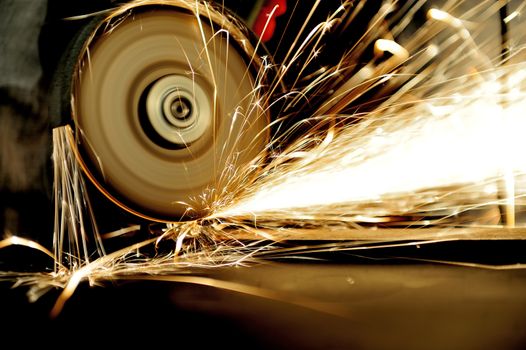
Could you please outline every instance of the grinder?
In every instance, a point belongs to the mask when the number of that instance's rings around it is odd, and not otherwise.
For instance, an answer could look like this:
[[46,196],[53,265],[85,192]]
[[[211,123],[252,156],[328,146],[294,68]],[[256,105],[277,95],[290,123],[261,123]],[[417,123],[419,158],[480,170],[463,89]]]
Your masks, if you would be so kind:
[[106,12],[92,19],[71,42],[62,61],[54,95],[59,96],[57,113],[73,127],[78,159],[86,175],[105,196],[122,208],[140,217],[156,221],[174,221],[197,218],[206,214],[208,204],[202,197],[235,185],[230,175],[242,168],[263,151],[269,139],[269,113],[264,98],[264,67],[260,57],[255,51],[254,38],[248,30],[222,7],[190,1],[148,2],[131,3],[111,12]]

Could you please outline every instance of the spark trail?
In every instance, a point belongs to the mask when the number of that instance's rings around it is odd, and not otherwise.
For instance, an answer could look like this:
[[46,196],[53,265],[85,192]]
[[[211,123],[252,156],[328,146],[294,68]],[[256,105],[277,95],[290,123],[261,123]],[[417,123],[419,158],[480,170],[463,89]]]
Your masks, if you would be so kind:
[[[492,180],[505,178],[509,173],[519,176],[526,172],[526,158],[520,153],[526,146],[526,140],[523,136],[526,124],[522,111],[526,110],[526,92],[522,90],[526,76],[526,65],[518,64],[511,67],[491,70],[491,81],[483,81],[467,88],[465,83],[480,76],[466,76],[448,82],[447,94],[442,91],[421,101],[405,103],[401,102],[367,114],[366,119],[357,124],[336,126],[327,133],[319,145],[306,152],[298,151],[301,145],[297,144],[278,156],[268,167],[268,173],[257,182],[246,197],[215,215],[226,217],[240,215],[264,216],[281,215],[280,211],[305,209],[309,212],[317,210],[324,212],[327,206],[340,206],[332,210],[344,215],[346,204],[382,201],[386,197],[398,196],[402,198],[427,189],[485,183],[484,191],[496,192],[491,185]],[[500,80],[504,77],[519,84],[511,87],[512,92],[503,94]],[[504,98],[506,105],[501,105]]]
[[[374,64],[370,62],[351,76],[327,99],[313,119],[313,124],[331,124],[328,128],[314,128],[272,159],[265,168],[262,176],[228,205],[217,210],[211,217],[232,220],[238,218],[255,222],[288,221],[311,219],[322,223],[329,217],[345,220],[358,216],[357,221],[375,221],[374,217],[415,214],[431,205],[449,218],[471,208],[486,206],[507,206],[508,224],[514,224],[515,205],[525,193],[523,176],[526,170],[526,159],[521,151],[526,145],[523,135],[526,124],[522,111],[526,108],[526,68],[523,45],[491,58],[484,53],[488,48],[484,46],[496,41],[498,37],[481,40],[479,30],[470,19],[476,11],[463,14],[464,18],[457,18],[444,10],[432,8],[427,11],[427,22],[401,44],[385,39],[371,39],[377,57],[391,56]],[[373,110],[346,114],[344,110],[366,92],[375,93],[380,102]],[[390,31],[390,35],[401,34],[410,19],[406,17]],[[493,214],[493,218],[485,219],[479,223],[501,223],[500,214]],[[306,90],[316,90],[319,80],[315,80]],[[341,67],[329,74],[341,75]],[[470,32],[466,26],[476,28]],[[347,55],[356,55],[351,50]],[[361,39],[366,40],[369,32]]]

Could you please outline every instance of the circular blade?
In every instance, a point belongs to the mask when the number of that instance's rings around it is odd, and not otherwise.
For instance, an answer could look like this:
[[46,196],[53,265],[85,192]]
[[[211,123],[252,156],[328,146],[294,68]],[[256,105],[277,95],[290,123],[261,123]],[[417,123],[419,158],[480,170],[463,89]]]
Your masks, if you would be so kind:
[[174,7],[161,7],[137,11],[111,24],[103,33],[98,33],[88,45],[80,61],[77,80],[73,90],[72,104],[78,142],[89,177],[116,203],[138,215],[164,221],[179,220],[203,216],[210,204],[203,199],[207,191],[218,193],[230,185],[229,171],[240,168],[262,152],[268,140],[267,127],[270,119],[261,103],[253,72],[260,67],[249,67],[248,62],[255,62],[242,51],[240,45],[211,21]]

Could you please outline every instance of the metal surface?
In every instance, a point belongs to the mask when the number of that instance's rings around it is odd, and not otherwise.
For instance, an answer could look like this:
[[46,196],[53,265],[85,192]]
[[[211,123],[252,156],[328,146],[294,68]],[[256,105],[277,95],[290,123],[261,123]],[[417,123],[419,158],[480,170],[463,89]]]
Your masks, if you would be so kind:
[[522,227],[516,227],[512,228],[504,227],[442,227],[420,228],[415,229],[409,228],[385,228],[373,229],[369,228],[357,229],[334,228],[328,227],[319,229],[292,228],[282,229],[260,229],[250,232],[239,230],[229,232],[224,236],[251,240],[264,238],[268,239],[271,238],[276,241],[351,241],[355,240],[360,241],[395,241],[412,240],[416,241],[429,240],[463,240],[467,241],[486,240],[526,240],[526,228]]
[[77,292],[57,320],[49,320],[47,314],[54,300],[53,294],[29,305],[20,289],[0,289],[8,297],[0,298],[3,315],[8,321],[4,327],[4,339],[21,344],[65,348],[86,336],[86,330],[90,330],[90,342],[110,345],[135,347],[140,343],[184,343],[200,348],[305,349],[523,349],[526,344],[526,314],[526,275],[524,270],[498,271],[434,265],[329,264],[311,262],[203,271],[208,277],[237,285],[242,289],[262,291],[258,295],[193,284],[144,281],[137,283],[113,283],[105,288],[90,288],[86,285]]
[[262,151],[269,139],[265,130],[269,122],[267,114],[261,106],[257,106],[259,93],[255,88],[257,83],[253,77],[258,68],[257,61],[248,56],[247,41],[242,51],[237,38],[223,32],[211,22],[213,18],[201,18],[185,9],[173,6],[166,8],[133,8],[133,14],[107,24],[108,30],[95,36],[81,57],[77,82],[73,91],[73,110],[78,139],[85,169],[93,180],[112,200],[135,214],[157,220],[176,220],[197,217],[205,213],[207,203],[201,203],[201,196],[209,190],[221,191],[231,183],[226,171],[243,167]]

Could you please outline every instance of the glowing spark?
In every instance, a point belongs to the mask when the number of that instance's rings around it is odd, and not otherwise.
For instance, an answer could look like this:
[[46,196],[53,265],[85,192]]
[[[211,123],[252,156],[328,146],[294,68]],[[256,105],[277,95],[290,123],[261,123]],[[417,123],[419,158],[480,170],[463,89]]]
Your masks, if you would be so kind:
[[46,248],[40,244],[36,242],[22,237],[16,236],[11,236],[5,239],[0,240],[0,249],[15,245],[23,246],[34,249],[40,251],[55,260],[55,255],[50,251]]
[[118,237],[124,235],[125,235],[131,232],[135,232],[140,230],[140,226],[138,225],[134,225],[129,227],[124,228],[105,234],[101,236],[104,239],[106,239]]
[[505,18],[504,19],[503,21],[506,23],[508,23],[518,16],[520,16],[520,12],[518,11],[513,11],[512,13]]
[[[526,128],[526,120],[520,111],[526,110],[526,92],[519,93],[519,97],[508,103],[505,107],[500,104],[501,96],[495,93],[496,80],[487,84],[480,84],[470,91],[458,92],[426,101],[418,105],[398,110],[396,116],[379,114],[376,126],[361,134],[360,124],[338,130],[336,137],[317,154],[314,150],[307,154],[306,163],[292,171],[272,173],[257,184],[257,191],[217,215],[232,216],[248,214],[256,216],[268,212],[298,208],[308,208],[340,204],[381,200],[385,196],[416,192],[425,189],[479,182],[503,176],[505,168],[519,174],[526,173],[526,159],[517,155],[514,150],[526,149],[526,139],[521,135]],[[521,76],[526,66],[522,65],[516,67]]]
[[508,23],[517,18],[519,18],[523,15],[523,11],[526,7],[526,3],[522,2],[516,9],[505,18],[504,17],[503,22],[507,24]]
[[380,39],[375,42],[374,48],[376,56],[381,56],[384,52],[388,52],[398,57],[400,61],[404,61],[409,58],[409,54],[406,49],[401,46],[392,40]]

